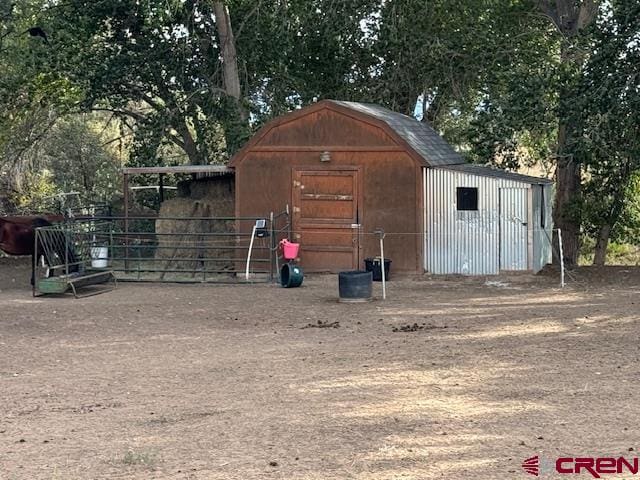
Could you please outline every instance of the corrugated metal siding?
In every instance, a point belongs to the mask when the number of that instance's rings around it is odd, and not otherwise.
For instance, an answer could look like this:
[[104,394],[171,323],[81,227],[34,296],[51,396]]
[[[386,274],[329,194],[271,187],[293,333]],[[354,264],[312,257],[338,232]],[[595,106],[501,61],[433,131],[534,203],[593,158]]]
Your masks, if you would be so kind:
[[499,188],[500,228],[499,232],[500,238],[500,270],[515,271],[528,269],[528,199],[529,187],[520,188]]
[[[496,274],[500,271],[499,188],[529,188],[529,184],[502,179],[474,175],[450,170],[427,168],[425,174],[425,271],[436,274],[456,274],[473,275]],[[456,191],[458,187],[478,187],[478,211],[456,211]]]
[[[533,271],[538,272],[547,264],[552,263],[552,231],[553,227],[552,218],[553,190],[553,186],[549,184],[547,185],[537,185],[533,186],[533,225],[534,229],[533,236]],[[545,211],[544,218],[544,227],[541,222],[542,220],[541,212],[542,207]],[[542,193],[544,188],[544,195]]]

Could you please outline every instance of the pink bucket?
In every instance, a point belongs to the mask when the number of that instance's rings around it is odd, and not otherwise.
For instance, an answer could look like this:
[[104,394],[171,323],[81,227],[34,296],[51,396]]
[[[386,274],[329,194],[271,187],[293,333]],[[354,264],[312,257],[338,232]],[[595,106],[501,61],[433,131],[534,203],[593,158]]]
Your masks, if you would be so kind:
[[286,260],[293,260],[297,258],[299,250],[300,244],[298,243],[292,243],[287,240],[289,239],[283,239],[280,243],[280,245],[283,250],[283,255]]

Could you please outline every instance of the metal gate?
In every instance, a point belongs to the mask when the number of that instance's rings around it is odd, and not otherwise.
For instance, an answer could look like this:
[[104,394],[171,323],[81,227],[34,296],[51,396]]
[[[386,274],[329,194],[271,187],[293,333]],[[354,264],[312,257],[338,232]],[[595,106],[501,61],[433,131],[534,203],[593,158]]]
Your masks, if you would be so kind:
[[528,188],[500,188],[499,206],[500,210],[500,270],[511,271],[528,270]]
[[359,183],[359,167],[340,167],[320,169],[302,168],[294,168],[293,203],[293,224],[297,242],[301,244],[300,258],[302,266],[308,271],[335,271],[358,268],[359,260],[359,251],[358,232],[360,220],[359,210],[361,190]]
[[[289,213],[287,211],[277,215],[269,214],[266,218],[242,217],[104,217],[84,218],[47,228],[48,235],[63,241],[61,252],[72,251],[77,253],[81,260],[62,255],[57,267],[61,271],[67,271],[74,262],[82,262],[89,268],[96,265],[113,272],[118,280],[131,281],[179,283],[205,282],[210,283],[245,283],[268,282],[277,277],[278,255],[278,241],[290,235]],[[248,253],[254,226],[257,220],[265,220],[256,231],[250,259]],[[249,278],[245,276],[247,262],[249,262]]]

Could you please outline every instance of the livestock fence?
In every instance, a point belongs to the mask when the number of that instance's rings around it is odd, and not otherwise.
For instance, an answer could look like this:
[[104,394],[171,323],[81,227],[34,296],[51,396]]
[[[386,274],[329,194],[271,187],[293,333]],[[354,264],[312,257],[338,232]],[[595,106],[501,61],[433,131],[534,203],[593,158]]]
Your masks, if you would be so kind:
[[[242,217],[128,216],[77,216],[55,226],[38,229],[36,247],[43,251],[48,248],[50,256],[55,259],[55,274],[68,275],[79,268],[83,274],[108,270],[120,281],[191,283],[250,283],[271,282],[277,277],[280,261],[278,243],[292,234],[288,209],[278,214],[271,213],[263,217]],[[52,262],[49,257],[47,262],[35,264],[36,273],[42,276]]]

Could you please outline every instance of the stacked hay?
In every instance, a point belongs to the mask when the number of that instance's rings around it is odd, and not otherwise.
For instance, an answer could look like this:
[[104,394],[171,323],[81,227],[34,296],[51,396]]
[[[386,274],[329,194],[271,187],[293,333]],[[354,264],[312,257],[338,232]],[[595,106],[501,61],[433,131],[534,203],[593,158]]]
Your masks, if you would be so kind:
[[[229,260],[235,258],[235,249],[226,247],[235,247],[235,239],[234,235],[221,235],[235,232],[235,220],[215,220],[210,217],[234,217],[234,208],[233,177],[216,177],[202,180],[195,180],[182,185],[179,191],[185,196],[164,201],[161,206],[156,226],[158,237],[158,245],[155,258],[159,261],[158,267],[162,270],[186,270],[185,274],[177,273],[170,276],[181,276],[194,277],[204,270],[211,271],[227,271],[233,269],[233,262]],[[163,273],[160,278],[166,278]]]

